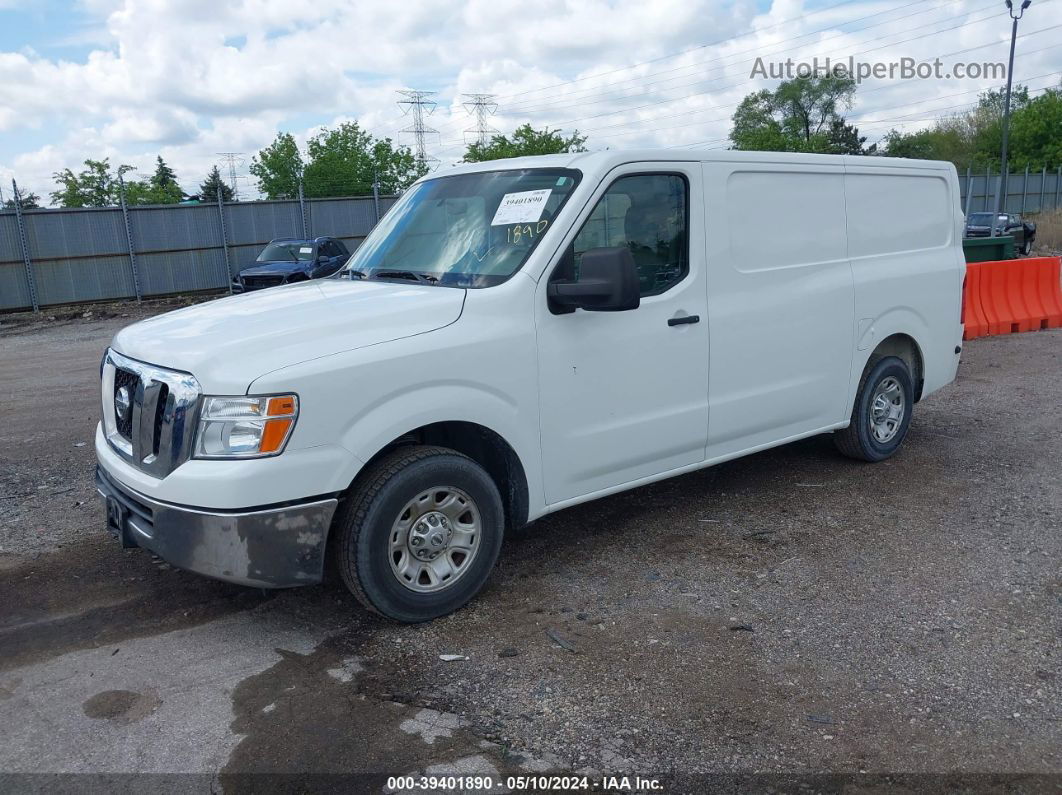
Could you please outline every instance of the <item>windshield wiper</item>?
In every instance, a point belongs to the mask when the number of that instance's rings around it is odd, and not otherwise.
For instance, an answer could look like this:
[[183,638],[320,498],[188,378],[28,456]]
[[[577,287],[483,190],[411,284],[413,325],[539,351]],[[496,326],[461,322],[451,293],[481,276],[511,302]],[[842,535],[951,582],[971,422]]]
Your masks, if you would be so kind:
[[360,270],[350,270],[345,272],[348,273],[351,280],[357,279],[360,280],[367,278],[367,274]]
[[434,284],[438,282],[438,278],[432,275],[405,270],[384,270],[373,272],[373,278],[386,278],[415,280],[423,283]]

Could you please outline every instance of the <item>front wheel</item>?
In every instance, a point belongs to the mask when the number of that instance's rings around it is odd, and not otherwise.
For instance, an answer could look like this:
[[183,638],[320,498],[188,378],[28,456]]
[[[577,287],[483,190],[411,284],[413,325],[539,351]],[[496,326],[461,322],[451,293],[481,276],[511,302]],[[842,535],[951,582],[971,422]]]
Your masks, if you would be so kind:
[[902,359],[888,355],[873,362],[863,379],[856,397],[851,421],[848,427],[834,433],[835,446],[847,457],[873,462],[878,462],[893,456],[908,432],[914,398],[912,379],[909,368]]
[[1027,256],[1031,253],[1032,249],[1032,241],[1027,239],[1024,242],[1021,249],[1021,253],[1023,256]]
[[468,457],[449,449],[426,446],[399,447],[374,464],[358,480],[336,519],[336,561],[345,584],[366,607],[394,620],[411,623],[429,620],[452,612],[470,601],[483,587],[499,555],[504,532],[504,513],[498,489],[486,471]]

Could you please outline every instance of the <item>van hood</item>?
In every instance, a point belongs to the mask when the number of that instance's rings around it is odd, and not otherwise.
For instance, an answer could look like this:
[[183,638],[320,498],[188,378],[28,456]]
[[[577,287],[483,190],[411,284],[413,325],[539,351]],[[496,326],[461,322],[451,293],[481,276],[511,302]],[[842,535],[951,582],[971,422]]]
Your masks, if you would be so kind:
[[111,347],[123,355],[159,366],[193,373],[207,394],[244,394],[254,379],[272,371],[313,359],[428,332],[450,325],[460,317],[466,292],[459,288],[390,282],[325,279],[233,296],[170,312],[126,327],[115,335]]

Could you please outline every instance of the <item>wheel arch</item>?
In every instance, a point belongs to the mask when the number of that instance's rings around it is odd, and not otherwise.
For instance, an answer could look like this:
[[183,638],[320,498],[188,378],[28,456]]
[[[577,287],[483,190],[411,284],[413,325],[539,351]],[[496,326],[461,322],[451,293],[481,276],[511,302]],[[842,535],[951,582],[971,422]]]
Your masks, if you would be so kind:
[[886,356],[895,356],[904,361],[910,371],[915,393],[913,402],[918,402],[921,398],[925,377],[925,361],[921,348],[916,340],[912,335],[900,332],[889,335],[880,341],[867,358],[860,376],[860,382],[877,360]]
[[404,445],[432,445],[451,449],[469,457],[485,470],[497,487],[502,499],[507,529],[516,529],[527,523],[529,514],[529,485],[524,465],[513,446],[500,434],[485,425],[465,420],[447,420],[428,423],[399,434],[379,448],[366,462],[352,482],[352,488],[363,474],[369,471],[376,461]]

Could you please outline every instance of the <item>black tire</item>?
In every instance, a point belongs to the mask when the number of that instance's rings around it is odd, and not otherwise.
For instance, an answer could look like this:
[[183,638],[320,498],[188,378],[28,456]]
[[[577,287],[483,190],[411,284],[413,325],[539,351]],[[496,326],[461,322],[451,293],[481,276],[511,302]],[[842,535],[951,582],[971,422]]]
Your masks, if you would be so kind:
[[1023,244],[1021,249],[1021,253],[1023,256],[1027,256],[1031,253],[1032,247],[1032,240],[1026,240]]
[[[335,547],[335,563],[345,584],[358,600],[370,610],[400,622],[413,623],[427,621],[453,612],[471,600],[484,587],[500,552],[504,534],[504,512],[499,491],[487,472],[470,458],[450,449],[428,446],[405,446],[387,454],[359,477],[337,515],[334,530],[338,535]],[[417,592],[403,583],[392,569],[390,557],[393,525],[405,506],[419,494],[439,487],[449,487],[461,490],[472,500],[479,515],[478,548],[467,564],[469,568],[440,590],[428,593]]]
[[[914,399],[913,385],[910,370],[903,360],[893,355],[872,360],[868,365],[857,393],[850,424],[847,428],[834,432],[834,442],[839,451],[850,458],[872,462],[880,462],[892,456],[903,442],[909,427]],[[895,379],[902,390],[903,413],[892,436],[885,441],[879,440],[872,431],[872,411],[874,398],[879,387],[890,379]]]

